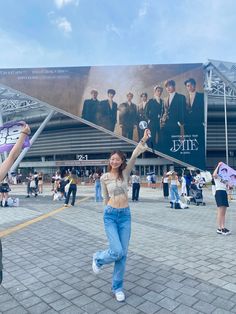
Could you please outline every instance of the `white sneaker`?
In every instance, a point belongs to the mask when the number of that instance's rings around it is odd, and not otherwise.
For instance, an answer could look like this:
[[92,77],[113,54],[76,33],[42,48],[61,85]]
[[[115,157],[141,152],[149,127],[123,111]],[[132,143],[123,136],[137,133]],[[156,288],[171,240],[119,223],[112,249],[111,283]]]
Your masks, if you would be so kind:
[[119,291],[115,293],[115,297],[118,302],[122,302],[125,301],[125,295],[123,291]]
[[97,266],[95,258],[95,255],[93,255],[93,257],[92,268],[94,273],[97,274],[101,271],[101,268]]

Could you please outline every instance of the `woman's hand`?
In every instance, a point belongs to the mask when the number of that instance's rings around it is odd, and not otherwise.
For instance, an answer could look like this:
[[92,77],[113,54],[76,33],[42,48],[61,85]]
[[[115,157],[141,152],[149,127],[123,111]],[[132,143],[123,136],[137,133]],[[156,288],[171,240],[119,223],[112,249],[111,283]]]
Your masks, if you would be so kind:
[[26,135],[30,135],[31,131],[29,125],[28,124],[24,124],[22,129],[21,132],[22,133]]
[[144,134],[142,139],[145,143],[150,137],[150,130],[149,129],[145,129]]

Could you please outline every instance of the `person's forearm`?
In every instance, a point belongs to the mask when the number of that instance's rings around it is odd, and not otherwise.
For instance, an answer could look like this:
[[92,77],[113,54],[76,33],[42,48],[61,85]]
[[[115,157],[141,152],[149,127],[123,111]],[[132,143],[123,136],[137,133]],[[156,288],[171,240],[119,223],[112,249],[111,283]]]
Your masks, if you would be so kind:
[[20,153],[26,137],[28,135],[25,133],[21,133],[19,137],[19,138],[14,146],[10,152],[8,158],[12,159],[14,162],[17,157],[18,157]]
[[214,171],[212,176],[215,178],[218,176],[218,170],[220,165],[218,165]]

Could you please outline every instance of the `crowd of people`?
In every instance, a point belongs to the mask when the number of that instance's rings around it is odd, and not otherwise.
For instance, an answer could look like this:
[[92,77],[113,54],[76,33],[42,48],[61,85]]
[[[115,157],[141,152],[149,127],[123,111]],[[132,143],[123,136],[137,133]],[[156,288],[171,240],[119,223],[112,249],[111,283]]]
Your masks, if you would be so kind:
[[126,101],[118,105],[114,100],[116,93],[114,89],[107,90],[107,100],[98,101],[98,91],[94,89],[91,92],[91,98],[84,101],[82,112],[82,118],[107,129],[114,132],[116,125],[120,127],[122,136],[126,137],[130,139],[134,139],[134,130],[137,126],[139,141],[143,136],[143,130],[138,128],[139,122],[146,121],[152,135],[152,143],[154,148],[162,148],[167,147],[172,135],[182,135],[186,134],[191,135],[196,133],[201,134],[204,130],[204,95],[196,90],[197,85],[195,79],[190,78],[184,82],[186,89],[186,95],[182,95],[176,91],[176,82],[173,80],[168,80],[163,83],[166,90],[167,96],[162,98],[163,87],[159,85],[155,86],[152,98],[149,99],[147,92],[142,92],[140,96],[140,101],[138,105],[133,102],[134,94],[129,91],[126,96]]
[[[98,275],[106,264],[114,263],[114,269],[112,279],[112,291],[117,301],[122,303],[125,299],[125,295],[123,287],[128,248],[131,234],[131,219],[130,208],[128,200],[128,187],[130,183],[132,187],[132,201],[138,201],[141,181],[140,175],[137,171],[132,173],[135,164],[136,158],[148,148],[146,144],[149,138],[150,129],[146,129],[140,141],[134,150],[128,162],[124,153],[120,151],[115,151],[111,153],[108,164],[107,172],[103,173],[99,168],[90,176],[94,185],[94,198],[95,202],[99,202],[104,201],[105,206],[104,211],[104,226],[109,246],[108,249],[98,251],[94,253],[92,260],[92,268],[94,273]],[[176,205],[181,204],[181,196],[187,198],[191,196],[191,189],[195,186],[197,190],[201,190],[203,186],[206,182],[201,174],[200,170],[196,170],[194,174],[187,170],[180,174],[173,170],[164,173],[162,178],[163,194],[164,199],[170,198],[171,207],[176,209],[181,208]],[[58,171],[52,176],[51,187],[53,198],[64,201],[64,206],[68,206],[72,194],[71,205],[75,205],[77,186],[79,179],[76,170],[71,170],[62,172]],[[225,219],[227,207],[229,206],[227,192],[227,183],[219,174],[219,169],[222,163],[220,161],[213,173],[215,189],[215,198],[217,206],[217,224],[218,222],[217,234],[228,235],[232,232],[225,227]],[[36,197],[43,192],[43,185],[44,181],[43,174],[35,172],[28,175],[27,179],[27,198],[31,196]],[[6,206],[8,197],[9,187],[6,171],[4,166],[5,160],[0,169],[0,174],[2,181],[1,186],[1,206]],[[150,187],[156,186],[156,179],[155,173],[148,174],[155,179],[150,180]],[[0,282],[2,278],[1,258],[0,260]],[[16,154],[18,154],[21,147],[20,143]],[[5,165],[6,169],[11,165],[12,160],[10,164]]]
[[[91,181],[94,185],[94,202],[100,202],[104,201],[105,205],[104,214],[104,225],[109,245],[108,249],[95,252],[93,256],[92,267],[95,274],[100,273],[106,264],[114,263],[114,268],[112,280],[112,291],[117,301],[121,302],[125,300],[125,295],[123,286],[129,241],[131,233],[131,223],[130,208],[128,202],[128,186],[131,185],[132,189],[132,201],[138,201],[141,182],[140,174],[136,171],[132,172],[135,161],[138,155],[147,149],[146,141],[149,140],[145,132],[144,137],[134,151],[130,159],[127,164],[125,155],[120,151],[112,153],[109,160],[108,169],[108,173],[103,173],[101,169],[97,168],[95,172],[91,174]],[[178,209],[181,197],[187,197],[191,196],[191,190],[193,185],[200,189],[205,185],[205,180],[199,169],[194,172],[185,169],[182,174],[172,170],[164,173],[161,180],[163,191],[163,196],[166,200],[170,198],[171,208]],[[75,206],[75,201],[78,181],[79,179],[75,169],[69,171],[58,171],[51,177],[51,190],[55,199],[64,201],[64,206],[68,206],[71,194],[72,194],[71,206]],[[229,206],[227,194],[227,184],[218,174],[221,163],[219,163],[213,173],[213,177],[215,189],[215,198],[217,206],[217,224],[218,222],[217,234],[226,235],[231,234],[230,230],[225,227],[225,219],[227,207]],[[27,197],[31,195],[35,197],[39,194],[43,192],[43,185],[44,179],[42,173],[33,172],[27,178]],[[1,204],[6,204],[7,195],[9,187],[6,175],[1,185]],[[152,187],[153,182],[148,178],[151,183],[147,186]],[[155,175],[153,172],[147,176]]]

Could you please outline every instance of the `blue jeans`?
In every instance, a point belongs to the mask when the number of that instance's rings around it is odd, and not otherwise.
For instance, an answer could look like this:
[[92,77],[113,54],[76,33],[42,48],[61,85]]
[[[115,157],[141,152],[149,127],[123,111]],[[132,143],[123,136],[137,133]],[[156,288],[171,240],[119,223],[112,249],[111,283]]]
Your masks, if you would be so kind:
[[179,196],[178,189],[177,185],[170,185],[170,190],[171,202],[175,203],[179,202],[180,198]]
[[105,229],[109,244],[109,248],[104,251],[100,251],[95,254],[95,260],[98,267],[100,267],[106,264],[115,263],[114,268],[112,282],[112,291],[115,292],[122,291],[123,287],[123,282],[125,270],[127,255],[128,248],[131,232],[131,216],[129,207],[125,208],[114,208],[109,205],[105,207],[104,214],[104,223]]
[[101,186],[101,185],[100,181],[96,181],[95,184],[95,201],[97,202],[102,201]]
[[76,197],[77,188],[76,184],[70,184],[70,186],[68,192],[66,196],[66,199],[65,204],[68,204],[69,202],[70,196],[72,192],[72,200],[71,205],[74,206]]

